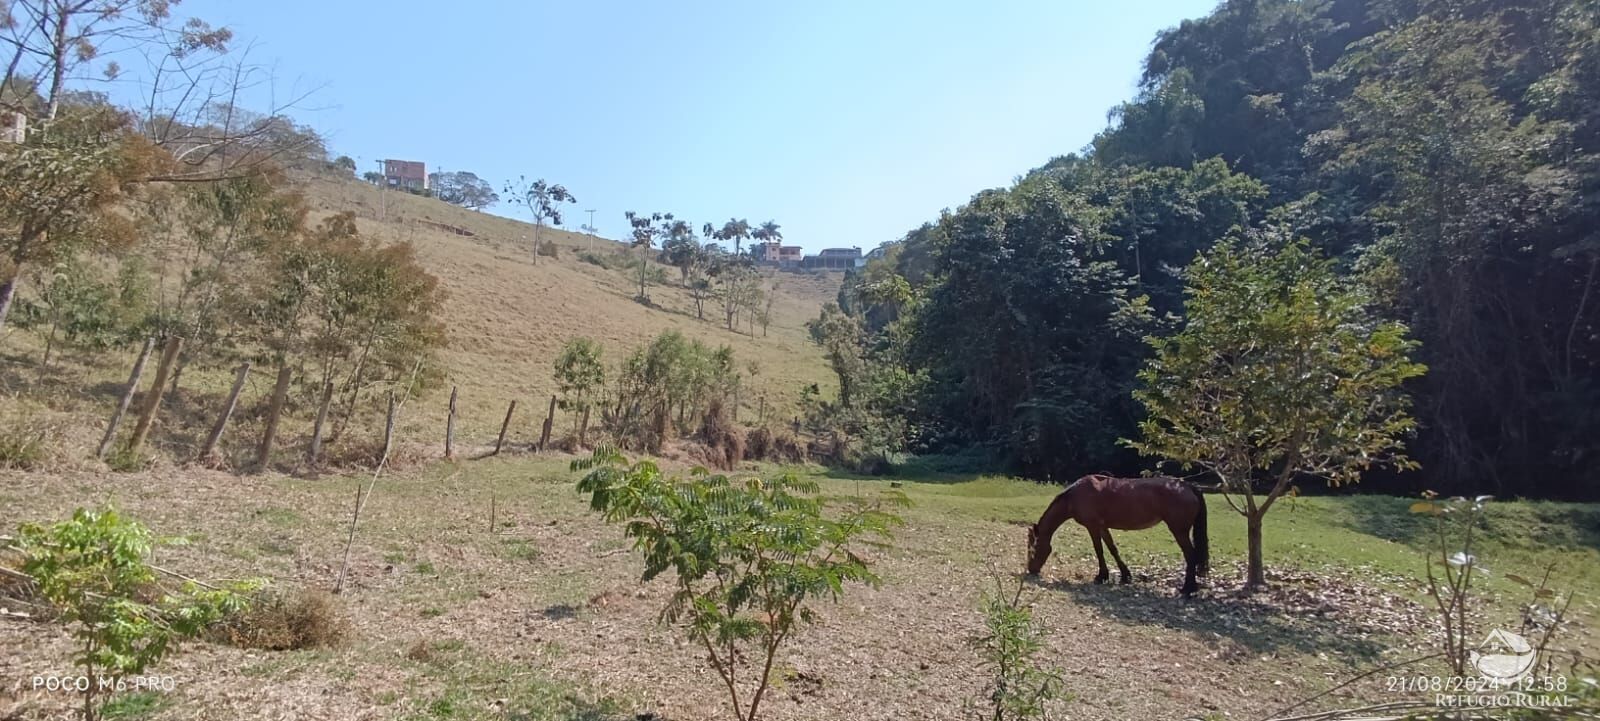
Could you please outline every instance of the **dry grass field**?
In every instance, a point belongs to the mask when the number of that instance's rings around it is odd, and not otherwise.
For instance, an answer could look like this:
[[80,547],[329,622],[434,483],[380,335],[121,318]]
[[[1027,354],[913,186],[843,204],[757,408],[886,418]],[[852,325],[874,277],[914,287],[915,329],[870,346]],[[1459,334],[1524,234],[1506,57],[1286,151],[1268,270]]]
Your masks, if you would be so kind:
[[[574,490],[565,458],[505,458],[433,465],[399,472],[380,480],[356,540],[350,586],[337,601],[351,628],[344,642],[332,648],[265,652],[197,642],[156,672],[173,678],[174,691],[125,697],[118,717],[166,721],[226,719],[517,719],[550,721],[725,718],[716,681],[696,648],[656,621],[671,581],[639,582],[640,561]],[[1068,526],[1040,582],[1024,592],[1045,632],[1046,660],[1063,670],[1069,694],[1059,719],[1257,719],[1377,666],[1425,652],[1435,640],[1419,591],[1421,534],[1402,498],[1307,498],[1268,517],[1268,557],[1275,590],[1252,598],[1238,597],[1243,524],[1213,497],[1215,568],[1210,587],[1189,603],[1174,597],[1181,564],[1164,530],[1118,535],[1137,578],[1132,586],[1092,586],[1093,558],[1081,530]],[[1022,564],[1023,529],[1047,502],[1054,489],[1011,479],[941,477],[901,483],[913,503],[891,548],[871,554],[885,582],[877,589],[849,588],[841,603],[818,602],[819,616],[780,657],[780,684],[764,717],[782,721],[829,721],[973,718],[968,705],[982,697],[983,676],[971,640],[982,631],[979,598]],[[8,474],[0,485],[0,528],[28,519],[65,517],[76,504],[113,503],[162,534],[189,541],[158,552],[158,562],[204,578],[269,577],[278,588],[331,588],[357,476],[316,479],[185,470],[131,474]],[[1500,575],[1557,561],[1563,586],[1580,591],[1573,644],[1594,653],[1595,589],[1600,586],[1595,509],[1576,505],[1506,503],[1494,507],[1482,555]],[[69,673],[69,640],[58,625],[11,619],[0,622],[0,718],[54,719],[72,699],[28,686],[34,674]],[[1475,621],[1485,628],[1514,623],[1521,596],[1514,585],[1491,577]],[[1313,708],[1400,699],[1380,675],[1319,700]],[[803,470],[834,494],[876,494],[888,484]]]

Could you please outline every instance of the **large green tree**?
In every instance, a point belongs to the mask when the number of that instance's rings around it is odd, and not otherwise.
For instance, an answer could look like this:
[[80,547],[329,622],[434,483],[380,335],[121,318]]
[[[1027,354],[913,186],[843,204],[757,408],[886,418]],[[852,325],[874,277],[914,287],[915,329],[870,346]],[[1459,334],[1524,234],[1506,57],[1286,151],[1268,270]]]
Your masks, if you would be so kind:
[[1248,552],[1247,588],[1265,585],[1262,520],[1278,499],[1290,491],[1296,479],[1317,478],[1334,485],[1357,482],[1362,471],[1375,465],[1416,466],[1404,456],[1404,440],[1415,428],[1401,384],[1424,373],[1422,366],[1408,359],[1415,346],[1400,323],[1382,321],[1373,313],[1367,291],[1337,274],[1331,261],[1321,257],[1304,241],[1283,242],[1269,236],[1248,240],[1227,239],[1189,267],[1185,328],[1174,336],[1149,338],[1155,355],[1138,374],[1142,385],[1134,394],[1150,414],[1140,425],[1142,439],[1129,443],[1143,454],[1217,475],[1230,505],[1246,519]]

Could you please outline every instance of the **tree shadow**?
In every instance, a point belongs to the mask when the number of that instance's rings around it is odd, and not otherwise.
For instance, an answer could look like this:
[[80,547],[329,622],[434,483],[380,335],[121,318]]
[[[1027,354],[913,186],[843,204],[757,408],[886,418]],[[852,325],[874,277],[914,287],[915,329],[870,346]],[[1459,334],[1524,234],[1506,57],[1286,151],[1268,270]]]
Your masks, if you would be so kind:
[[1390,646],[1385,635],[1326,613],[1294,612],[1272,602],[1273,590],[1250,596],[1240,596],[1234,588],[1204,586],[1192,599],[1182,599],[1177,592],[1179,577],[1162,573],[1150,578],[1135,574],[1135,584],[1095,584],[1088,580],[1064,579],[1036,583],[1041,588],[1066,594],[1076,603],[1094,609],[1103,616],[1131,626],[1156,626],[1187,633],[1211,644],[1222,638],[1254,654],[1266,652],[1292,651],[1304,654],[1326,654],[1351,664],[1374,661]]
[[549,606],[544,609],[540,612],[541,617],[546,620],[557,621],[568,620],[576,618],[579,613],[578,607],[571,604],[562,603]]
[[[1489,504],[1483,519],[1484,528],[1495,538],[1510,545],[1536,545],[1540,547],[1600,549],[1600,508],[1578,504],[1534,501],[1530,502]],[[1352,495],[1341,498],[1339,506],[1343,512],[1337,521],[1350,530],[1417,548],[1431,546],[1433,527],[1430,516],[1411,513],[1409,507],[1416,499],[1378,495]]]

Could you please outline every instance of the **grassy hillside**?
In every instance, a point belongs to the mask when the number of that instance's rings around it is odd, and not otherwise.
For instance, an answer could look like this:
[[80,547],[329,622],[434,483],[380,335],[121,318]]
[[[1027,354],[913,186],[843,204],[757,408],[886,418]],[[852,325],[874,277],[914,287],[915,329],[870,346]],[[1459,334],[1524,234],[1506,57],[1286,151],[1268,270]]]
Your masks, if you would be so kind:
[[[554,389],[551,366],[565,340],[582,334],[604,343],[610,363],[664,330],[676,330],[710,345],[731,345],[742,363],[756,361],[759,369],[742,399],[741,419],[754,419],[761,394],[767,395],[772,417],[787,417],[795,408],[802,385],[815,382],[828,389],[833,377],[803,325],[837,294],[842,274],[774,273],[777,297],[768,333],[729,332],[709,306],[704,322],[696,318],[692,299],[675,285],[677,272],[669,272],[669,284],[649,288],[654,308],[636,302],[637,282],[623,270],[609,270],[578,259],[580,250],[603,255],[626,252],[623,243],[546,227],[541,237],[559,246],[559,257],[532,259],[530,224],[464,209],[424,197],[385,191],[366,183],[320,177],[304,181],[313,209],[328,213],[350,210],[359,214],[362,231],[389,242],[412,242],[427,268],[440,277],[449,295],[445,317],[449,325],[449,345],[444,354],[451,383],[460,384],[463,421],[469,434],[492,434],[497,430],[510,397],[542,407]],[[462,229],[474,235],[462,236],[447,228]]]
[[[510,399],[520,401],[512,438],[523,441],[537,437],[553,387],[552,364],[566,340],[582,334],[602,342],[610,366],[664,330],[675,330],[713,346],[733,346],[743,379],[740,420],[754,422],[764,399],[769,423],[793,418],[802,386],[815,383],[828,392],[833,376],[803,325],[837,294],[841,273],[772,273],[767,283],[776,296],[768,329],[728,331],[712,308],[698,321],[691,300],[668,272],[669,283],[650,287],[651,306],[636,302],[637,282],[626,270],[605,268],[578,258],[581,250],[603,257],[632,252],[625,244],[547,227],[542,238],[558,247],[558,257],[532,258],[529,224],[329,175],[297,179],[315,219],[338,212],[355,212],[362,233],[385,243],[411,242],[426,268],[439,277],[448,296],[444,314],[448,343],[441,355],[444,379],[404,408],[398,437],[424,455],[439,453],[450,385],[459,386],[458,444],[468,449],[493,442]],[[0,338],[0,409],[0,435],[43,433],[49,467],[82,463],[97,441],[126,378],[135,351],[61,353],[48,369],[39,366],[44,342],[38,333],[10,327]],[[232,380],[232,369],[195,367],[185,372],[180,394],[168,400],[151,442],[167,459],[188,460],[210,424]],[[257,368],[245,390],[238,415],[224,440],[224,455],[236,463],[250,456],[272,384],[271,372]],[[310,428],[314,391],[296,387],[278,445],[288,464]],[[381,430],[380,394],[372,393],[363,423],[353,431],[367,443]]]

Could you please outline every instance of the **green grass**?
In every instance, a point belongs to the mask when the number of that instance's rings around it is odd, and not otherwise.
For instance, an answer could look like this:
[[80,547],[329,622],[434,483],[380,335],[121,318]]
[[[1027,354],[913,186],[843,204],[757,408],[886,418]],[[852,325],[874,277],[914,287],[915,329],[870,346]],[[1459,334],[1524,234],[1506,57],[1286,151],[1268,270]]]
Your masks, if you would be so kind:
[[[1429,517],[1412,514],[1408,508],[1415,499],[1376,495],[1289,497],[1271,509],[1264,522],[1264,558],[1268,568],[1318,570],[1331,567],[1358,573],[1410,598],[1422,599],[1426,553],[1430,550]],[[1475,553],[1489,572],[1474,587],[1495,612],[1510,619],[1529,598],[1526,590],[1504,578],[1509,573],[1537,580],[1550,567],[1552,588],[1575,594],[1574,609],[1590,618],[1600,617],[1593,599],[1600,599],[1600,505],[1528,501],[1490,502]],[[872,494],[896,482],[914,505],[903,513],[909,521],[951,525],[965,519],[1027,525],[1035,521],[1061,487],[991,475],[958,481],[945,474],[932,481],[867,479],[812,469],[808,471],[831,495]],[[1207,494],[1208,518],[1213,562],[1242,562],[1245,555],[1245,520],[1218,494]],[[1144,531],[1116,533],[1115,538],[1128,561],[1158,555],[1176,558],[1179,552],[1167,529],[1160,527]],[[1089,553],[1090,541],[1082,528],[1070,522],[1059,531],[1055,545],[1058,551]],[[1024,553],[1025,531],[1017,528],[1017,559]]]
[[101,710],[101,717],[107,721],[135,721],[149,718],[171,705],[171,701],[167,695],[154,691],[118,694],[105,703]]

